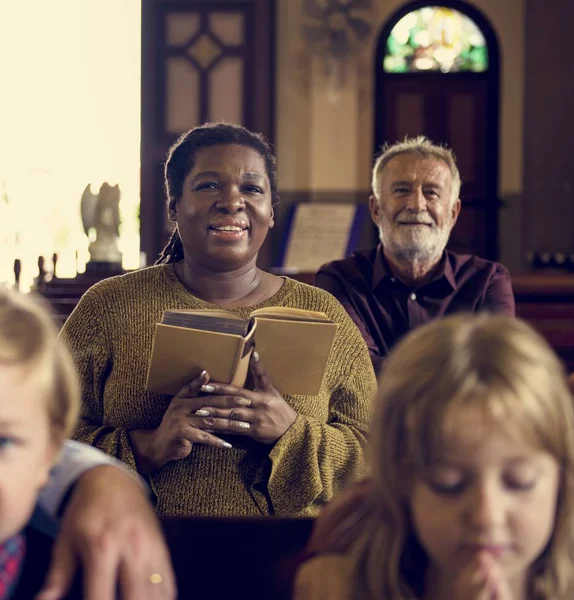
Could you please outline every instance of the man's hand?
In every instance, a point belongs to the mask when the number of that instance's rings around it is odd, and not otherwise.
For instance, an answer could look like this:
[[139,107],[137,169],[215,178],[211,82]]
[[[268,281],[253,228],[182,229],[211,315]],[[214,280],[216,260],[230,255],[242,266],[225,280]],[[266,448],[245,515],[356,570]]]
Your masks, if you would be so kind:
[[[62,519],[60,531],[54,546],[51,566],[42,592],[37,596],[37,600],[56,600],[64,597],[69,590],[78,568],[83,570],[83,597],[87,600],[115,600],[119,588],[121,600],[173,600],[176,596],[176,586],[170,558],[159,523],[147,499],[144,491],[132,477],[116,466],[99,466],[87,471],[79,478]],[[161,583],[151,582],[160,579]]]

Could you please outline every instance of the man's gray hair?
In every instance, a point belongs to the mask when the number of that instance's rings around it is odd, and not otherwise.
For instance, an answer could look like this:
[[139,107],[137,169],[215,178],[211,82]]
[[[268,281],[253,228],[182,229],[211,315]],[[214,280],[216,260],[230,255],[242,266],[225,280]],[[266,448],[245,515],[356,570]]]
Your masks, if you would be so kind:
[[373,194],[378,198],[377,190],[378,179],[380,174],[391,160],[397,156],[405,154],[417,154],[424,159],[436,159],[441,160],[449,167],[452,177],[451,200],[451,206],[459,197],[461,184],[461,180],[454,153],[448,147],[436,144],[432,142],[424,136],[418,136],[413,138],[406,137],[403,141],[388,145],[383,146],[380,154],[375,161],[372,171],[372,186]]

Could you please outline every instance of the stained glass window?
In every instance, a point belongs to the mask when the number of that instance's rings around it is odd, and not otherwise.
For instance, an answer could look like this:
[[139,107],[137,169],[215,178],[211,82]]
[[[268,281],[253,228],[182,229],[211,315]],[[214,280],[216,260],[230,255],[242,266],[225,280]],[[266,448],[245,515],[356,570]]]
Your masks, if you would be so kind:
[[408,13],[394,26],[387,40],[386,54],[384,60],[384,71],[391,73],[432,71],[449,72],[485,72],[488,68],[488,53],[485,39],[479,28],[470,18],[458,11],[449,8],[437,6],[430,6]]

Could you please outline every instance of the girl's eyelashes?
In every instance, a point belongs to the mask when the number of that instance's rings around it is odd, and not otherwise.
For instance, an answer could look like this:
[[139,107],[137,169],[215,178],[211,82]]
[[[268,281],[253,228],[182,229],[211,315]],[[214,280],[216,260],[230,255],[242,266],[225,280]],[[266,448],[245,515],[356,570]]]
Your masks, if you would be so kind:
[[457,495],[463,492],[466,486],[464,482],[452,483],[447,484],[434,481],[430,481],[426,483],[434,492],[443,495]]
[[533,489],[536,485],[538,480],[537,476],[533,474],[523,475],[519,474],[509,473],[504,475],[504,482],[506,486],[510,489],[516,491],[529,491]]
[[465,477],[457,473],[448,471],[443,473],[431,473],[426,475],[425,479],[427,486],[432,490],[437,493],[445,495],[454,495],[460,493],[465,489],[467,482]]
[[[425,481],[427,486],[436,493],[444,495],[456,495],[464,492],[467,487],[474,484],[472,475],[464,476],[466,475],[446,474],[442,475],[433,474],[425,476]],[[538,479],[535,474],[524,474],[506,473],[502,472],[500,479],[500,485],[510,491],[525,492],[535,489]]]

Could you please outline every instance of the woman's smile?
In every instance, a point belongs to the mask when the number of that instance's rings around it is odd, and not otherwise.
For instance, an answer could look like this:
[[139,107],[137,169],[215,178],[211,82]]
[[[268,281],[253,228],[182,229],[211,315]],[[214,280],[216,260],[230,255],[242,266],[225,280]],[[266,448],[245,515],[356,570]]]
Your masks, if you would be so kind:
[[224,219],[210,224],[208,227],[209,236],[210,235],[219,240],[232,242],[246,238],[249,233],[249,226],[245,221],[236,219]]

